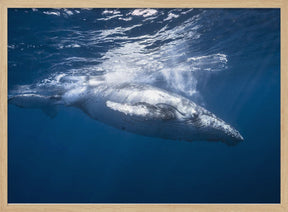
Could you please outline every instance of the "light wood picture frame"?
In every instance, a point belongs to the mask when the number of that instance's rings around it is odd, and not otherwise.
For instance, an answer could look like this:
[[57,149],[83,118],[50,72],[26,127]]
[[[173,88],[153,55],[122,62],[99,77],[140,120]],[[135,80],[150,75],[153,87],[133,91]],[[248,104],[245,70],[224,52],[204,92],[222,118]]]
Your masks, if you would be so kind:
[[[160,0],[156,1],[152,0],[126,0],[122,1],[112,0],[107,0],[103,1],[99,0],[40,0],[36,1],[32,0],[0,0],[0,23],[1,27],[0,36],[0,68],[0,86],[1,90],[0,103],[0,165],[0,211],[31,211],[29,212],[43,211],[109,211],[204,211],[288,211],[288,135],[287,103],[288,97],[288,5],[288,1],[284,0],[260,0],[244,1],[238,0],[234,1],[230,0],[178,0]],[[7,47],[8,43],[7,38],[7,14],[8,8],[82,8],[89,8],[183,8],[280,8],[281,12],[281,203],[279,204],[8,204],[8,188],[7,183],[8,176],[7,136],[8,138],[7,121],[7,92],[7,72]]]

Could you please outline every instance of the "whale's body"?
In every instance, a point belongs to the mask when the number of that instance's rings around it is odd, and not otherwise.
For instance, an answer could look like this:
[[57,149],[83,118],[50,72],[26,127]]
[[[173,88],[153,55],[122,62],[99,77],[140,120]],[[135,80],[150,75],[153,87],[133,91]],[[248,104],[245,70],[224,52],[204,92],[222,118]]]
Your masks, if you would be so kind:
[[96,80],[88,80],[86,83],[68,90],[63,91],[56,95],[46,95],[35,93],[23,93],[15,95],[9,98],[9,102],[21,107],[36,108],[41,108],[44,112],[48,110],[50,114],[55,115],[52,109],[57,105],[62,105],[71,106],[79,108],[94,119],[104,123],[126,131],[146,136],[157,137],[174,140],[194,141],[196,140],[221,141],[227,144],[235,144],[243,140],[243,138],[238,131],[210,112],[192,101],[186,98],[149,85],[133,84],[129,83],[115,84],[109,84]]

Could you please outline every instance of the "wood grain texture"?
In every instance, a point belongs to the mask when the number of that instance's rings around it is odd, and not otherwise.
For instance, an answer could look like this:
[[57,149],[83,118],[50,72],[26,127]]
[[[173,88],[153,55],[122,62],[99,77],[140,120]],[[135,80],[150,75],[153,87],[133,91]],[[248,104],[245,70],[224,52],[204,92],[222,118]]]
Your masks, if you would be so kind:
[[264,205],[252,204],[248,205],[242,204],[235,205],[215,204],[208,205],[200,204],[146,204],[77,204],[69,205],[64,204],[50,205],[46,204],[20,205],[9,205],[5,209],[5,211],[14,212],[20,212],[24,211],[31,212],[39,212],[37,211],[46,212],[65,212],[63,211],[75,212],[84,211],[82,212],[95,211],[104,212],[108,211],[119,212],[143,212],[141,211],[154,212],[164,211],[173,212],[185,212],[192,211],[203,212],[207,211],[216,212],[226,212],[230,211],[237,212],[248,212],[252,211],[271,212],[285,212],[285,209],[279,205]]
[[288,212],[288,142],[288,135],[287,137],[288,129],[288,124],[287,126],[288,119],[287,117],[288,91],[288,40],[287,42],[288,36],[288,22],[287,24],[288,16],[288,1],[286,1],[281,8],[281,204]]
[[0,172],[0,210],[2,211],[7,204],[7,8],[0,1],[0,22],[1,26],[0,35],[0,165],[1,163]]
[[112,8],[141,8],[145,7],[156,8],[179,8],[188,7],[213,8],[217,7],[240,8],[256,7],[265,8],[280,8],[286,0],[236,0],[120,0],[122,1],[113,0],[56,0],[0,0],[8,7],[51,7],[55,7],[59,8],[64,7],[71,8],[84,7],[101,8],[99,7]]
[[[181,211],[219,211],[223,212],[228,211],[242,212],[247,211],[261,211],[265,212],[276,211],[288,211],[288,121],[287,117],[288,91],[288,22],[288,0],[252,0],[248,1],[238,0],[145,0],[124,0],[120,1],[114,0],[0,0],[0,81],[0,163],[0,211],[19,212],[25,211],[34,212],[48,212],[53,211],[57,212],[72,211],[70,212],[87,211],[119,211],[123,212],[146,211],[156,212],[161,211],[169,211],[174,212]],[[211,8],[281,8],[281,204],[184,204],[7,204],[7,8],[11,7],[22,8],[29,7],[35,8],[43,7],[50,8],[54,7],[61,8],[65,7],[70,8],[90,7],[97,8],[141,8],[145,7],[154,8],[182,8],[186,7]]]

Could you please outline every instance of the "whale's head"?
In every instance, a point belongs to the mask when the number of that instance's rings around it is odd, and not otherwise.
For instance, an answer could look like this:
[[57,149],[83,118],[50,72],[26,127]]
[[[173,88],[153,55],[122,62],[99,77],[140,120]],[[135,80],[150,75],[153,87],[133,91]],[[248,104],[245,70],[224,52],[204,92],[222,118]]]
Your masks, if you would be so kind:
[[242,135],[234,128],[216,116],[212,113],[202,107],[193,105],[193,107],[187,109],[186,113],[182,117],[183,122],[184,122],[188,129],[190,129],[192,133],[196,133],[200,140],[221,141],[229,145],[234,145],[243,141],[244,139]]
[[161,90],[149,87],[142,87],[129,85],[124,87],[118,88],[117,96],[123,91],[123,88],[126,89],[124,93],[129,93],[129,95],[121,102],[106,100],[106,107],[113,113],[113,117],[119,117],[113,122],[115,123],[120,120],[123,122],[117,128],[124,128],[129,131],[144,135],[174,140],[193,141],[201,140],[204,141],[221,141],[229,145],[233,145],[243,141],[243,138],[238,131],[212,113],[188,99],[178,95],[165,92]]

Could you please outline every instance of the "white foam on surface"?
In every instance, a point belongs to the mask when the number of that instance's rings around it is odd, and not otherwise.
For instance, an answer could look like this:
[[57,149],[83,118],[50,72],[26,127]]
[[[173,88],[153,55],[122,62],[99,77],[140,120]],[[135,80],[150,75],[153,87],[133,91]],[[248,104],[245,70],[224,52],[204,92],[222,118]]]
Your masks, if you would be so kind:
[[60,16],[60,12],[58,11],[44,11],[43,13],[47,15],[51,15]]
[[169,13],[167,18],[164,19],[164,21],[172,20],[173,18],[177,18],[180,16],[173,13]]
[[155,9],[135,9],[131,14],[134,16],[140,16],[147,17],[151,16],[156,15],[158,11]]

